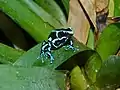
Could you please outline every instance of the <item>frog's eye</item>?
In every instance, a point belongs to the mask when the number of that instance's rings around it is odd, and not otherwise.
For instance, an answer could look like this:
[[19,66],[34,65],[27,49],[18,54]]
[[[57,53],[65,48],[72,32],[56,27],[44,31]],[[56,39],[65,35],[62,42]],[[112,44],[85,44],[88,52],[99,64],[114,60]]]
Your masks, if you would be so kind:
[[73,35],[73,31],[70,26],[66,31],[67,33]]
[[68,27],[68,29],[72,30],[72,27]]

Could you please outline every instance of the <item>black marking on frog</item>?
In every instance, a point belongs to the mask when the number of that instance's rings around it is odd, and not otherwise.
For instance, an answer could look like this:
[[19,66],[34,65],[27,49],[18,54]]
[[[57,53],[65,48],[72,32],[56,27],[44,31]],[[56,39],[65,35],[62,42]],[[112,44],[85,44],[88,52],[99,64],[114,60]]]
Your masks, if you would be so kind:
[[73,47],[73,39],[72,41],[73,32],[71,28],[63,29],[64,28],[60,29],[56,29],[52,31],[48,37],[48,41],[43,41],[40,52],[40,57],[39,55],[38,59],[41,58],[42,60],[42,62],[44,62],[43,57],[48,58],[50,58],[50,63],[53,63],[54,58],[51,52],[52,50],[56,50],[64,46],[67,46],[68,49],[65,50],[71,49],[75,51],[77,49]]

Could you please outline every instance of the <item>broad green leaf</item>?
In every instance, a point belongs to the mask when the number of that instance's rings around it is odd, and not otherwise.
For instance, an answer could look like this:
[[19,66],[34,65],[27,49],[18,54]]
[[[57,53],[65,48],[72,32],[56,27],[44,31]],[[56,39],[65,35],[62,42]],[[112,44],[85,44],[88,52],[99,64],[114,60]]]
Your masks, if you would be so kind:
[[47,68],[34,67],[30,68],[16,67],[4,65],[0,65],[0,90],[60,90],[58,89],[62,90],[65,90],[65,75],[63,73],[56,71],[51,70]]
[[97,43],[96,50],[99,54],[101,56],[102,60],[106,60],[107,59],[109,55],[112,55],[116,54],[120,46],[120,23],[113,23],[115,24],[111,24],[109,25],[105,28],[100,36],[100,37]]
[[63,25],[67,24],[66,23],[66,19],[64,14],[60,8],[56,3],[54,0],[34,0],[35,2],[47,12],[57,20],[59,21],[57,22],[59,22]]
[[41,7],[36,4],[33,0],[22,0],[22,2],[23,2],[29,7],[27,8],[31,8],[29,9],[31,10],[43,20],[43,21],[48,23],[52,26],[56,28],[58,28],[62,27],[62,24],[52,16]]
[[114,16],[120,16],[120,11],[119,13],[120,9],[120,5],[119,0],[114,0]]
[[11,64],[15,62],[22,54],[23,56],[24,51],[20,50],[16,50],[10,47],[0,43],[0,62],[6,64]]
[[87,90],[85,89],[89,86],[81,70],[77,65],[71,72],[70,75],[71,89],[74,90]]
[[110,90],[115,90],[116,87],[120,86],[120,77],[119,79],[120,75],[120,56],[118,56],[112,55],[114,56],[110,56],[105,62],[104,61],[100,70],[97,74],[96,81],[97,86],[99,86],[101,88],[109,88],[109,90],[112,89]]
[[[46,62],[42,63],[40,58],[38,61],[37,57],[41,54],[40,53],[41,44],[39,44],[34,47],[25,53],[24,54],[24,55],[19,58],[14,64],[15,65],[21,66],[30,67],[33,65],[44,66],[49,67],[54,69],[61,64],[70,58],[74,55],[85,50],[88,50],[88,48],[84,45],[75,40],[74,41],[74,47],[79,49],[80,50],[75,52],[72,50],[65,50],[65,48],[63,47],[57,50],[54,50],[52,53],[54,57],[55,61],[54,59],[53,64],[50,64],[50,59],[45,59],[44,61]],[[73,61],[71,64],[71,60],[74,61],[73,59],[74,57],[71,59],[70,60],[71,65],[70,63],[69,66],[67,66],[68,67],[70,66],[71,68],[72,66],[73,65],[74,65]],[[80,62],[79,59],[78,61]]]
[[54,29],[49,25],[50,24],[43,21],[43,20],[32,11],[30,10],[28,6],[23,4],[20,0],[0,0],[0,7],[2,11],[10,17],[16,22],[30,34],[35,40],[39,42],[40,41],[46,39],[47,39],[48,34],[49,34],[51,29]]

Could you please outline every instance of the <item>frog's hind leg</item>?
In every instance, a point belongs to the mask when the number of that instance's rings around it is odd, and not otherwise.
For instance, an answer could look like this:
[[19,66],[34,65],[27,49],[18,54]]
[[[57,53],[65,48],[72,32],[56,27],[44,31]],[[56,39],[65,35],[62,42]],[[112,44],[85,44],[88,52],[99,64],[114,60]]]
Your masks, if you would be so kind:
[[50,60],[51,65],[52,64],[54,60],[53,54],[52,56],[51,52],[47,52],[45,53],[49,56]]

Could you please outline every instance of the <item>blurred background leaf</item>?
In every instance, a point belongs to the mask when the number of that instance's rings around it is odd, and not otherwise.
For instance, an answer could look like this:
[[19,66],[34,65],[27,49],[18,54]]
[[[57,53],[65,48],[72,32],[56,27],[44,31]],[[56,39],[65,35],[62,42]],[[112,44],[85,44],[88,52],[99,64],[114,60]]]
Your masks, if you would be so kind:
[[102,66],[97,75],[96,82],[97,86],[101,87],[99,88],[104,88],[104,90],[107,90],[108,87],[108,90],[112,90],[120,86],[120,77],[119,79],[120,74],[119,69],[120,71],[120,64],[119,66],[120,62],[120,57],[118,56],[112,55],[114,56],[110,56],[102,65]]

